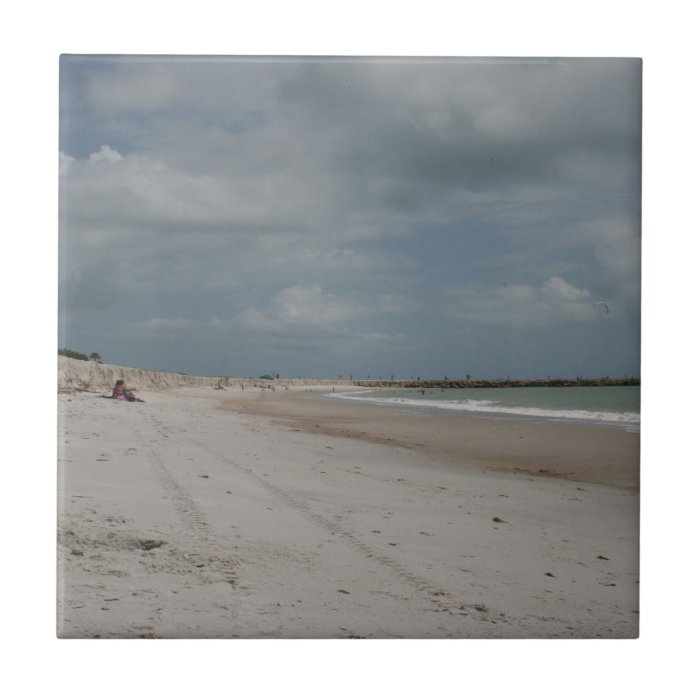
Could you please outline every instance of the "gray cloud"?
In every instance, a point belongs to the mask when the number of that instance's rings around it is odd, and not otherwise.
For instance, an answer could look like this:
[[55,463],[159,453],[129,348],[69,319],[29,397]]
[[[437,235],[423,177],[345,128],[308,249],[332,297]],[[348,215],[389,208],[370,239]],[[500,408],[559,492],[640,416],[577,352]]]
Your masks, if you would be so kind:
[[[429,327],[437,345],[460,322],[519,328],[567,323],[592,324],[590,302],[603,295],[634,324],[639,312],[639,204],[640,66],[632,60],[432,61],[275,61],[104,59],[64,58],[61,80],[61,303],[66,319],[66,339],[108,338],[100,314],[121,319],[135,338],[164,339],[192,332],[219,342],[240,330],[261,339],[268,333],[282,354],[282,334],[347,357],[344,347],[368,358],[381,338],[429,355],[424,334]],[[432,240],[441,240],[442,253],[431,249]]]

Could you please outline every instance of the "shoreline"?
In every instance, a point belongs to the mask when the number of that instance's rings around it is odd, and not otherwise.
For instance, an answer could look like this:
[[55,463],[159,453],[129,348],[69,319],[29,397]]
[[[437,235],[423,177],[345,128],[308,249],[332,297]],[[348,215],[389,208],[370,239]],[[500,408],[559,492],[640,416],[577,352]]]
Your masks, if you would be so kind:
[[638,489],[639,479],[640,435],[617,427],[562,424],[488,416],[421,415],[395,407],[372,404],[359,405],[323,397],[322,392],[309,391],[242,393],[221,398],[221,407],[226,410],[268,417],[289,429],[409,449],[440,459],[459,469],[482,469]]

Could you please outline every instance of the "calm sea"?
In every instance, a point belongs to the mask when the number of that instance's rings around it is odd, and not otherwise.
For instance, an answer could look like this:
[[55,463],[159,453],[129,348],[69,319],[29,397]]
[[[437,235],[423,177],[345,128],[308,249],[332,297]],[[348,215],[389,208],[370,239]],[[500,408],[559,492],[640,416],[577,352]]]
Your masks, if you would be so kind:
[[623,386],[618,387],[531,387],[476,389],[356,389],[326,394],[335,399],[397,406],[408,411],[426,414],[480,415],[507,418],[524,418],[533,420],[617,426],[635,432],[640,428],[640,386]]

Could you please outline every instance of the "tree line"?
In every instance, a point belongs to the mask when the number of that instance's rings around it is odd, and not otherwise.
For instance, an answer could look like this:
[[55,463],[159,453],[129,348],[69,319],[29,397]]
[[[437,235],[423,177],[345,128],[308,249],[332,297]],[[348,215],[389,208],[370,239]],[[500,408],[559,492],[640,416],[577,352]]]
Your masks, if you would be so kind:
[[100,354],[96,352],[92,352],[89,356],[85,354],[72,350],[68,348],[58,348],[58,354],[67,357],[74,359],[86,361],[91,361],[101,363],[102,359]]

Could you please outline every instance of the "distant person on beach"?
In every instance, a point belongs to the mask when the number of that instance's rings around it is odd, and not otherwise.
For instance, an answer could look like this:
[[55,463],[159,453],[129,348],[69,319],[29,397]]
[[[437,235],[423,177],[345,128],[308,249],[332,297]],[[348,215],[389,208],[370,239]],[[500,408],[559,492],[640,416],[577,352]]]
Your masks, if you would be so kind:
[[124,379],[120,379],[116,381],[112,394],[112,398],[120,400],[132,401],[144,401],[134,396],[134,389],[127,388]]

